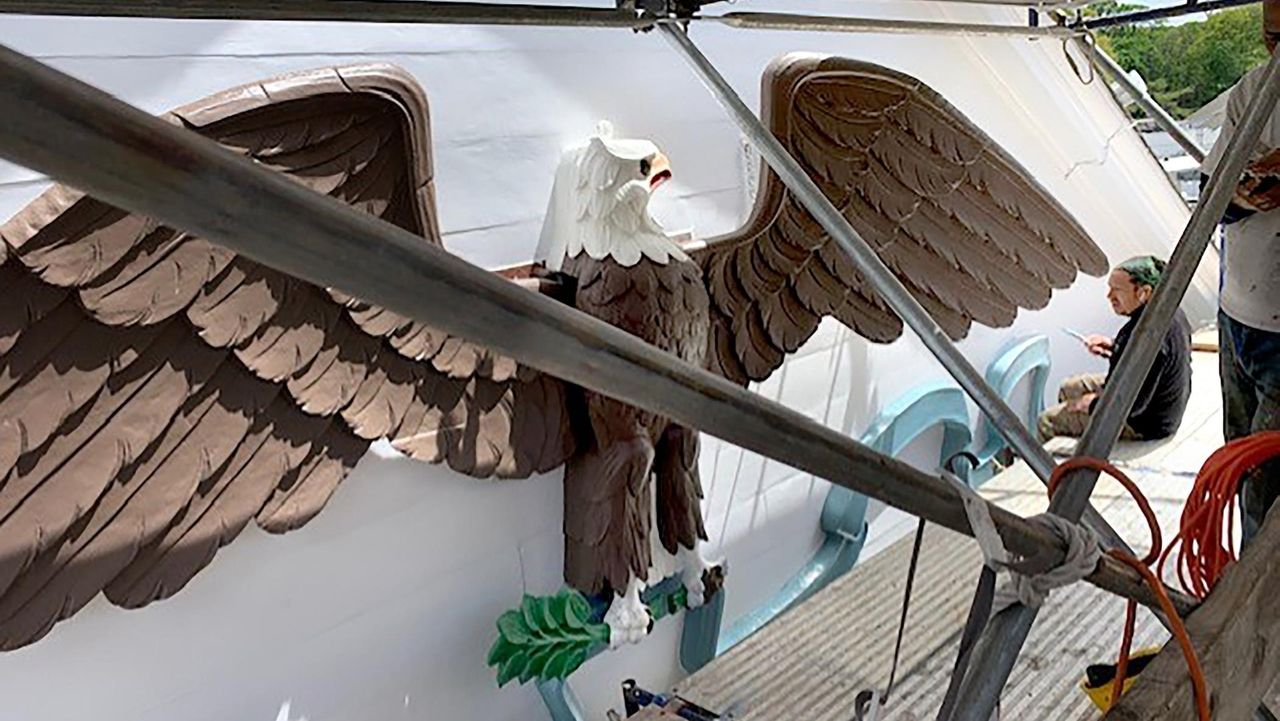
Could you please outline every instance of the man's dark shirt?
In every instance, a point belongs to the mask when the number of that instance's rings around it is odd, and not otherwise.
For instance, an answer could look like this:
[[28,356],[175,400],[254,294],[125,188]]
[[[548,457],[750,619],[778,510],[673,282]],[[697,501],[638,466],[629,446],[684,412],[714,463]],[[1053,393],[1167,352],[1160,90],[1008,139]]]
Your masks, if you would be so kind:
[[[1190,325],[1184,313],[1179,309],[1162,340],[1158,354],[1141,388],[1128,417],[1128,425],[1145,440],[1165,438],[1176,432],[1182,420],[1189,398],[1191,387],[1191,354]],[[1108,380],[1114,372],[1144,309],[1140,308],[1127,321],[1116,336],[1109,364]]]

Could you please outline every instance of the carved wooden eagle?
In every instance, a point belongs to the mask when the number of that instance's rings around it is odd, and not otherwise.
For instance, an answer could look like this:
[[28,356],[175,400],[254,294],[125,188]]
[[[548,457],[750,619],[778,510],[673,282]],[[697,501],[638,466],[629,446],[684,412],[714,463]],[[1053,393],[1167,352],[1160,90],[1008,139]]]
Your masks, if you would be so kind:
[[[683,560],[686,584],[699,592],[701,522],[696,432],[548,376],[461,339],[342,294],[288,277],[196,237],[55,185],[0,229],[0,647],[15,648],[38,639],[100,592],[120,606],[137,607],[175,594],[252,520],[271,533],[296,529],[317,514],[373,440],[387,437],[405,454],[477,477],[519,478],[565,466],[566,581],[584,592],[617,594],[611,616],[619,639],[638,638],[647,622],[635,601],[653,563],[651,539]],[[1039,308],[1080,272],[1105,272],[1107,261],[1072,218],[1001,149],[920,81],[875,65],[836,58],[786,57],[764,76],[766,121],[835,203],[948,332],[959,339],[973,322],[1007,326],[1020,307]],[[812,219],[767,172],[750,222],[740,231],[682,251],[647,214],[649,192],[671,173],[656,146],[602,135],[568,154],[558,173],[547,237],[568,303],[739,383],[766,378],[830,314],[870,340],[887,342],[901,334],[901,323]],[[235,89],[174,111],[165,117],[292,178],[438,244],[426,99],[411,77],[394,67],[369,65],[301,73]]]

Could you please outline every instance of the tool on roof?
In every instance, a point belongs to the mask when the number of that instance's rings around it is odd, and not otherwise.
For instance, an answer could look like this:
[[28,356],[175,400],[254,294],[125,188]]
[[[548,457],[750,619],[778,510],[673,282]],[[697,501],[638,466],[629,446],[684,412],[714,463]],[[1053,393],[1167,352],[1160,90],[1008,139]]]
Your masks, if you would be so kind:
[[686,721],[731,721],[732,715],[722,716],[677,695],[656,694],[640,688],[633,679],[627,679],[622,685],[625,712],[627,718],[644,719],[682,719]]

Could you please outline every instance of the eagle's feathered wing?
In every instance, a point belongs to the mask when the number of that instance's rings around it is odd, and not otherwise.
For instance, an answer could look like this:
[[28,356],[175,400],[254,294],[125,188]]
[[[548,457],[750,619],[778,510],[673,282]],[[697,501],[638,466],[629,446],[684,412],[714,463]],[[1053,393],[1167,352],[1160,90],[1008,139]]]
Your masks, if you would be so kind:
[[[1067,287],[1081,271],[1097,276],[1107,271],[1107,259],[1073,218],[1015,160],[933,90],[916,79],[878,65],[836,57],[791,54],[774,62],[763,76],[763,120],[861,236],[865,239],[951,337],[962,338],[973,321],[996,327],[1012,324],[1018,309],[1046,306],[1053,290]],[[725,376],[736,381],[763,380],[811,336],[824,316],[832,316],[871,341],[888,342],[902,334],[902,322],[867,283],[848,257],[766,167],[750,221],[739,231],[711,240],[695,256],[703,268],[713,307],[711,362]]]
[[[497,354],[373,306],[286,276],[199,239],[56,185],[0,228],[0,559],[0,648],[31,643],[102,591],[119,606],[135,607],[174,594],[251,520],[272,533],[297,528],[318,513],[373,439],[391,437],[405,453],[476,476],[520,477],[556,468],[573,452],[562,384]],[[383,65],[302,73],[228,91],[165,116],[304,184],[440,244],[434,205],[426,99],[408,74]]]
[[[349,297],[287,277],[199,239],[56,185],[0,229],[0,608],[0,648],[31,643],[102,591],[115,603],[133,608],[174,594],[251,520],[273,533],[296,528],[315,516],[373,439],[387,437],[408,454],[476,476],[522,477],[561,466],[576,450],[565,384],[475,345]],[[1102,272],[1106,260],[1065,212],[1004,153],[928,88],[896,72],[843,59],[787,58],[765,74],[766,115],[772,128],[945,328],[958,338],[972,321],[1007,325],[1018,307],[1040,307],[1080,271]],[[425,97],[409,75],[385,65],[302,73],[232,90],[166,116],[303,183],[438,243]],[[713,241],[696,255],[712,304],[708,365],[737,382],[767,377],[830,314],[872,340],[889,341],[902,326],[804,210],[767,173],[753,217],[744,230]],[[697,536],[695,442],[688,438],[666,458],[671,478],[691,478],[677,522]]]

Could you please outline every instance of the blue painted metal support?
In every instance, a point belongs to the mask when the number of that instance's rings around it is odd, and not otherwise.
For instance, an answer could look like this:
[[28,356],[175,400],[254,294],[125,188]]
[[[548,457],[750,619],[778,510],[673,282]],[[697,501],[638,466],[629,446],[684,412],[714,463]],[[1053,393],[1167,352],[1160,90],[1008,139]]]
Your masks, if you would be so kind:
[[[1048,337],[1042,335],[1036,335],[1016,343],[1000,354],[987,370],[985,380],[1007,403],[1014,390],[1024,378],[1030,377],[1029,398],[1025,420],[1026,427],[1034,431],[1038,417],[1045,407],[1046,384],[1051,366]],[[996,428],[983,415],[981,423],[983,446],[973,452],[979,461],[979,467],[973,470],[969,480],[973,486],[981,485],[995,474],[995,457],[1009,445]]]
[[680,664],[685,671],[691,673],[710,662],[716,656],[722,624],[726,591],[722,588],[710,601],[698,608],[685,613],[680,646]]
[[539,681],[536,685],[552,721],[585,721],[586,717],[576,697],[569,686],[567,680],[561,680]]
[[[807,599],[853,567],[866,540],[867,526],[866,520],[867,497],[840,487],[831,487],[824,504],[820,525],[827,538],[811,560],[770,599],[755,610],[738,619],[721,634],[716,654],[722,653],[757,631],[784,611]],[[964,394],[958,387],[944,384],[931,384],[910,392],[882,410],[860,441],[880,453],[896,455],[922,434],[941,425],[944,434],[939,463],[968,448],[972,441],[968,410]]]

